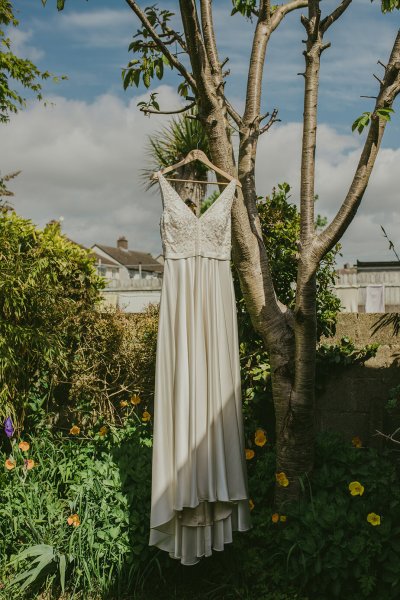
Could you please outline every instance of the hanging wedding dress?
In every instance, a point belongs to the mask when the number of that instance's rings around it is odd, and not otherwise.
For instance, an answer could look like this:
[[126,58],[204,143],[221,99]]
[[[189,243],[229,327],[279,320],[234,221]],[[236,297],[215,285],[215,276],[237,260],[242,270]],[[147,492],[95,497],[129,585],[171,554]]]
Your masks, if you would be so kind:
[[231,245],[231,207],[235,196],[236,180],[231,181],[213,204],[199,218],[192,212],[161,173],[158,173],[163,202],[160,230],[164,253],[164,276],[161,296],[157,344],[154,413],[151,511],[149,544],[161,548],[186,565],[196,564],[202,557],[212,555],[212,549],[222,551],[226,543],[232,542],[232,531],[245,531],[251,528],[243,426],[237,318],[233,283],[230,265]]

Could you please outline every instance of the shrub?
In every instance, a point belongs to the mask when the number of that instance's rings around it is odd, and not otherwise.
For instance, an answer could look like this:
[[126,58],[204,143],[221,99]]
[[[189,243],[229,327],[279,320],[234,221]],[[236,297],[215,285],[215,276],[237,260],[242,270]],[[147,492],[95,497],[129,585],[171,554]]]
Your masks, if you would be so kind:
[[128,314],[112,309],[102,314],[93,312],[89,315],[71,366],[68,405],[83,424],[96,422],[100,417],[113,422],[118,415],[125,414],[138,395],[142,400],[141,407],[153,412],[154,378],[159,306],[150,304],[143,314]]
[[29,220],[19,216],[12,210],[3,207],[0,214],[0,419],[12,415],[15,422],[21,424],[32,392],[44,402],[49,396],[49,391],[53,388],[55,378],[65,379],[84,321],[84,315],[99,303],[103,281],[96,273],[93,260],[87,251],[63,236],[58,223],[51,223],[41,231]]

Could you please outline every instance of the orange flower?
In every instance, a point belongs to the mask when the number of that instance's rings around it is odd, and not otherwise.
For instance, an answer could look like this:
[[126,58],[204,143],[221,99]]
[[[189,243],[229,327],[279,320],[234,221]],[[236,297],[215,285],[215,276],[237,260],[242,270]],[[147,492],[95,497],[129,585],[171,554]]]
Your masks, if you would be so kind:
[[75,527],[79,526],[80,524],[80,520],[78,514],[74,513],[76,514],[72,514],[67,520],[68,525],[72,525]]
[[245,450],[246,458],[247,460],[251,460],[255,456],[255,452],[251,449],[247,449]]
[[278,484],[284,487],[286,487],[289,485],[289,481],[285,473],[283,472],[279,472],[281,473],[276,473],[276,480]]
[[126,400],[122,400],[121,402],[120,400],[120,407],[124,407],[128,406],[128,402]]
[[69,433],[72,435],[78,435],[80,432],[80,428],[78,426],[74,425],[73,425],[70,430]]
[[251,499],[249,499],[249,503],[250,511],[252,511],[253,510],[255,505],[254,504],[253,500]]
[[102,426],[99,431],[100,432],[98,432],[100,436],[105,436],[108,432],[108,428],[106,426]]
[[12,459],[7,459],[5,462],[5,466],[7,470],[11,470],[15,468],[16,464],[14,460]]
[[279,515],[278,513],[274,513],[271,517],[271,519],[273,523],[277,523],[279,520]]
[[267,441],[267,438],[263,429],[257,429],[255,433],[255,443],[256,445],[261,447],[264,446]]
[[35,465],[35,461],[32,459],[28,459],[24,461],[25,468],[28,470],[32,469]]
[[137,395],[133,395],[130,401],[133,405],[137,405],[141,403],[141,398]]
[[22,441],[18,444],[18,447],[23,451],[28,451],[30,447],[30,444],[28,442]]
[[151,419],[151,415],[148,411],[144,411],[142,415],[142,420],[143,422],[147,422]]
[[352,443],[354,447],[359,448],[363,447],[362,446],[362,441],[359,436],[354,436],[352,439]]

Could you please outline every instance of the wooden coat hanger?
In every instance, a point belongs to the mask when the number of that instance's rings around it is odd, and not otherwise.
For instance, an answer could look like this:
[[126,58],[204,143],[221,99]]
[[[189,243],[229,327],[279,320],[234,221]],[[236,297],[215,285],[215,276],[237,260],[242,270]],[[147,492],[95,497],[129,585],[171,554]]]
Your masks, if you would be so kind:
[[[198,149],[196,149],[189,152],[184,159],[173,165],[164,168],[152,174],[152,179],[158,179],[158,173],[165,174],[193,161],[198,160],[225,178],[229,181],[236,180],[237,186],[242,187],[241,183],[229,174],[219,168],[211,162],[203,151]],[[221,185],[229,185],[225,182],[219,181],[205,181],[181,179],[167,178],[173,181],[189,181],[195,183],[211,184],[213,183]]]

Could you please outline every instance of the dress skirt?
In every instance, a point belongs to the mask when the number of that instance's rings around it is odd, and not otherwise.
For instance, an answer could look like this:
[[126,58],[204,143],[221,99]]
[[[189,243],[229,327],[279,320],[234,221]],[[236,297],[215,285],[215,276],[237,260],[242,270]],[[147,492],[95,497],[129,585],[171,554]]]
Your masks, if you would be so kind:
[[150,537],[149,543],[169,552],[171,558],[179,559],[185,565],[195,564],[204,556],[210,556],[213,550],[222,551],[226,543],[232,542],[232,532],[251,529],[242,411],[238,332],[235,298],[230,261],[196,255],[188,258],[166,259],[164,263],[164,276],[161,296],[157,344],[154,411]]

